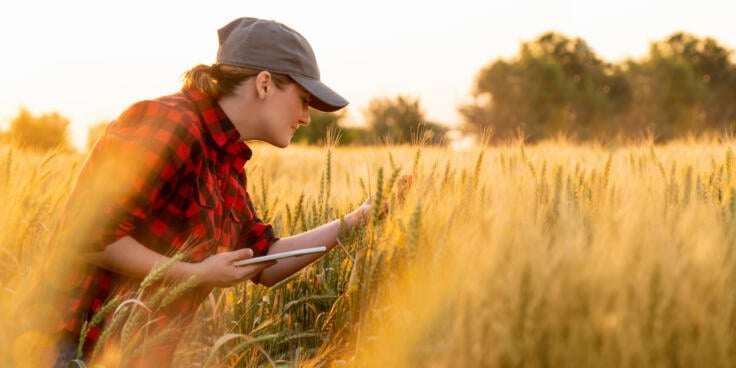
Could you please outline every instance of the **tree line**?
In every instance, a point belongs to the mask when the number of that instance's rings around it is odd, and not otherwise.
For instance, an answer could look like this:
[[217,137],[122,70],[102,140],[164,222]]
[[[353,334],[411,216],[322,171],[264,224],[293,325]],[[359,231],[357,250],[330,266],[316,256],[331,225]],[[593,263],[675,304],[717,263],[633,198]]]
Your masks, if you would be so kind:
[[[339,144],[351,145],[395,144],[414,143],[440,145],[446,142],[445,136],[449,129],[445,125],[427,120],[418,98],[400,95],[394,98],[383,97],[372,99],[364,113],[368,122],[368,126],[347,127],[342,124],[347,114],[346,109],[333,113],[328,113],[310,109],[311,123],[306,127],[300,127],[291,142],[313,145],[322,144],[331,136],[339,137]],[[8,132],[0,132],[0,143],[11,140],[22,147],[38,150],[47,150],[54,149],[69,150],[73,149],[69,139],[70,120],[56,112],[33,115],[27,108],[20,108],[17,116],[11,122]],[[99,122],[88,129],[86,148],[91,148],[104,130],[108,122]]]
[[[685,32],[676,32],[662,40],[651,43],[648,54],[639,60],[629,59],[615,63],[604,61],[582,38],[572,38],[557,32],[546,32],[532,40],[522,43],[518,54],[510,58],[493,60],[478,72],[471,90],[471,101],[458,106],[463,132],[497,140],[524,138],[528,141],[538,141],[562,135],[576,141],[621,139],[635,139],[647,136],[660,143],[685,136],[699,136],[709,134],[731,134],[736,125],[736,65],[732,59],[733,52],[710,37],[701,38]],[[298,143],[319,144],[330,134],[340,135],[340,144],[365,145],[387,143],[394,144],[419,143],[440,145],[447,142],[448,125],[428,120],[418,98],[398,94],[394,97],[378,97],[371,100],[363,112],[365,125],[358,127],[345,126],[346,112],[328,113],[311,110],[311,125],[299,129],[293,140]],[[34,116],[27,109],[21,109],[8,130],[0,139],[11,137],[25,145],[37,148],[68,147],[68,120],[56,112]],[[104,127],[104,122],[89,129],[88,146],[94,143]]]
[[678,32],[651,44],[648,55],[640,60],[631,59],[616,63],[603,61],[581,38],[571,38],[555,32],[549,32],[522,44],[518,55],[508,60],[498,59],[485,66],[476,76],[472,102],[459,107],[467,129],[476,133],[490,129],[494,137],[503,139],[523,134],[527,140],[542,140],[561,134],[576,140],[608,140],[612,138],[630,139],[648,135],[660,143],[685,136],[730,133],[736,123],[736,68],[731,57],[733,52],[711,38],[700,38],[686,32]]

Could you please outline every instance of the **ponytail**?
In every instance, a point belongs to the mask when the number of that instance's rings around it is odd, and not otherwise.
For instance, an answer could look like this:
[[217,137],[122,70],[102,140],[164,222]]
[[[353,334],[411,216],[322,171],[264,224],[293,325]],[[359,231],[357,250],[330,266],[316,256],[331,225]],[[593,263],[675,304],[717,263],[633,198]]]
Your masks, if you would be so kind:
[[[227,96],[233,93],[234,89],[244,81],[257,75],[263,70],[220,64],[207,65],[199,64],[183,74],[186,87],[197,89],[213,97],[218,98]],[[271,73],[273,80],[277,87],[281,89],[286,85],[294,82],[291,78],[285,75],[275,73]]]
[[216,73],[214,65],[210,66],[200,64],[187,71],[184,75],[186,87],[197,89],[211,96],[220,96],[221,94],[216,81]]

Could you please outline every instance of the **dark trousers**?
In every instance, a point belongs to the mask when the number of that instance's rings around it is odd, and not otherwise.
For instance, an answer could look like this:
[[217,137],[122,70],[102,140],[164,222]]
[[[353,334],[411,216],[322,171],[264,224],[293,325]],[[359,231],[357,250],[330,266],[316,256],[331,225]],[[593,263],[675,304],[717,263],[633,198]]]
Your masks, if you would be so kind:
[[57,357],[55,362],[52,368],[81,367],[84,365],[73,362],[76,357],[77,351],[78,341],[68,336],[62,336],[58,341],[56,345]]

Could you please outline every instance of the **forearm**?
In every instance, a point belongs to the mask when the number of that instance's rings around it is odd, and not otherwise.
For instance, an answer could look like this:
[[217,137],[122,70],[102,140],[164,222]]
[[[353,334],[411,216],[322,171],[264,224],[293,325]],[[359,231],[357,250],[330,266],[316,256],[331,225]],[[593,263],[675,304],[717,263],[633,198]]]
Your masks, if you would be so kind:
[[[95,265],[126,276],[139,279],[143,278],[147,275],[156,267],[161,265],[170,260],[170,258],[160,254],[146,247],[130,236],[126,236],[105,247],[104,251],[91,253],[86,256],[87,261]],[[164,272],[164,276],[169,279],[176,281],[184,281],[196,273],[196,269],[195,264],[184,262],[176,262]]]
[[[271,254],[312,247],[325,246],[328,252],[337,245],[338,237],[340,233],[341,221],[336,220],[306,232],[285,238],[281,238],[271,246],[268,253]],[[327,252],[304,255],[297,257],[286,258],[278,260],[276,264],[262,271],[259,282],[267,286],[271,286],[310,264],[324,255]],[[360,216],[355,213],[350,213],[344,217],[345,226],[350,229],[357,225],[361,221]]]

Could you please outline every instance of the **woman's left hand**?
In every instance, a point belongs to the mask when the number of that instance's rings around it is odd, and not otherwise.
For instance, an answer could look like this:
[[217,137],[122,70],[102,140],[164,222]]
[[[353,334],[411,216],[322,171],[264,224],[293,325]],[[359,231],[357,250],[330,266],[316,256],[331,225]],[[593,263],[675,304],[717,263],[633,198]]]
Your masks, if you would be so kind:
[[[370,218],[371,210],[376,194],[374,193],[367,198],[364,203],[349,214],[348,215],[353,221],[349,224],[351,227],[362,221],[367,222]],[[396,194],[399,205],[402,205],[405,199],[408,189],[412,186],[413,176],[409,174],[407,175],[403,175],[398,179],[397,184],[398,189]],[[384,218],[388,211],[388,203],[385,202],[381,204],[380,218]]]

